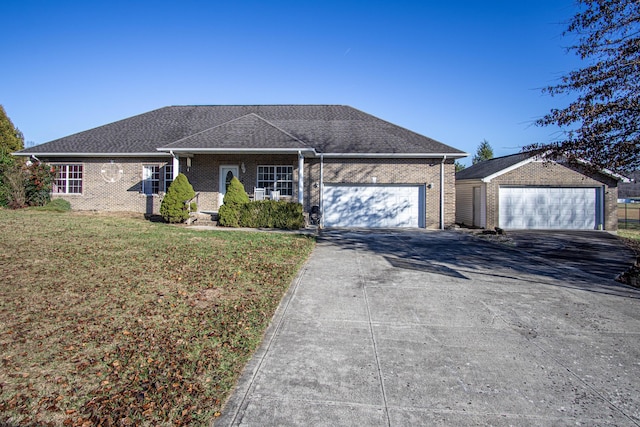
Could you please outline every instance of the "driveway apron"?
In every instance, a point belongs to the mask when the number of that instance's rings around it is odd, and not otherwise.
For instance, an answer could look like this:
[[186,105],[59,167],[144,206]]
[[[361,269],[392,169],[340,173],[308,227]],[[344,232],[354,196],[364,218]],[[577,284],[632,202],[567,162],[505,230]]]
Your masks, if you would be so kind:
[[399,231],[362,231],[325,231],[313,253],[282,302],[261,347],[248,364],[235,391],[214,426],[272,426],[543,425],[640,425],[640,292],[571,266],[565,266],[512,247],[481,241],[461,232]]

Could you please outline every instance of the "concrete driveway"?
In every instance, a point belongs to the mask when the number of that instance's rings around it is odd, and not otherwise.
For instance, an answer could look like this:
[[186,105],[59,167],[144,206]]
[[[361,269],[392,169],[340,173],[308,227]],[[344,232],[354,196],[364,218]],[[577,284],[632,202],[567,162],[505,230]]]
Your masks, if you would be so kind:
[[[567,264],[563,258],[548,254],[561,248],[539,235],[522,240],[525,244],[509,246],[483,241],[461,232],[409,231],[324,231],[313,254],[281,304],[263,344],[245,370],[237,388],[215,425],[285,426],[534,425],[640,425],[640,291],[614,283],[615,274],[601,267],[587,268],[591,263],[606,264],[608,259],[583,256],[584,264]],[[631,260],[633,255],[611,239],[606,254]],[[537,237],[548,244],[546,250],[532,243]],[[594,233],[593,239],[609,239],[607,233]]]

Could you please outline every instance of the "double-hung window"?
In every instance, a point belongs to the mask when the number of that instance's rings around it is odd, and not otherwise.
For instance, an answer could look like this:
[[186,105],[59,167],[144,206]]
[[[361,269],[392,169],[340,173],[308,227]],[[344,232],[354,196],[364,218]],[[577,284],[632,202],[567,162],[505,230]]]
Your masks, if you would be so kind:
[[173,181],[173,165],[169,164],[168,164],[164,166],[164,191],[166,192]]
[[142,193],[149,195],[158,194],[159,190],[160,178],[160,166],[154,165],[143,165]]
[[279,191],[282,196],[293,196],[293,166],[258,166],[257,175],[257,188],[265,188],[268,194],[275,190]]
[[52,188],[52,192],[58,194],[82,194],[83,186],[83,164],[57,164],[59,165],[54,165],[56,173]]

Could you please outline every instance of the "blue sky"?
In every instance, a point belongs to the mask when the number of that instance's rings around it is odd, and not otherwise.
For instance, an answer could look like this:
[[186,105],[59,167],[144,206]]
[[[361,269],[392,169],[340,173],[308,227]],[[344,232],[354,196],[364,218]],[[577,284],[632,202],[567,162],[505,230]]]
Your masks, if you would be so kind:
[[229,104],[346,104],[473,154],[481,140],[488,139],[496,156],[514,153],[527,143],[551,141],[558,136],[556,128],[537,128],[531,123],[554,107],[562,107],[568,100],[542,94],[540,88],[556,82],[560,76],[582,64],[564,49],[571,41],[561,36],[567,21],[577,12],[573,0],[503,1],[296,1],[253,1],[233,2],[189,0],[175,1],[82,1],[4,0],[0,6],[3,23],[0,27],[3,52],[0,68],[0,102],[28,142],[38,144],[168,105]]

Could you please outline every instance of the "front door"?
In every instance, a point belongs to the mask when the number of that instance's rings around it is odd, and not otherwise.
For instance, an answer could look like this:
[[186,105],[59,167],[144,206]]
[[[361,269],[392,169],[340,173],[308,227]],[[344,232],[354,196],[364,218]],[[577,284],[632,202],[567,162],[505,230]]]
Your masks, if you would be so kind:
[[222,205],[224,196],[229,185],[233,177],[238,177],[239,171],[238,166],[230,165],[220,165],[219,188],[219,196],[218,207]]

